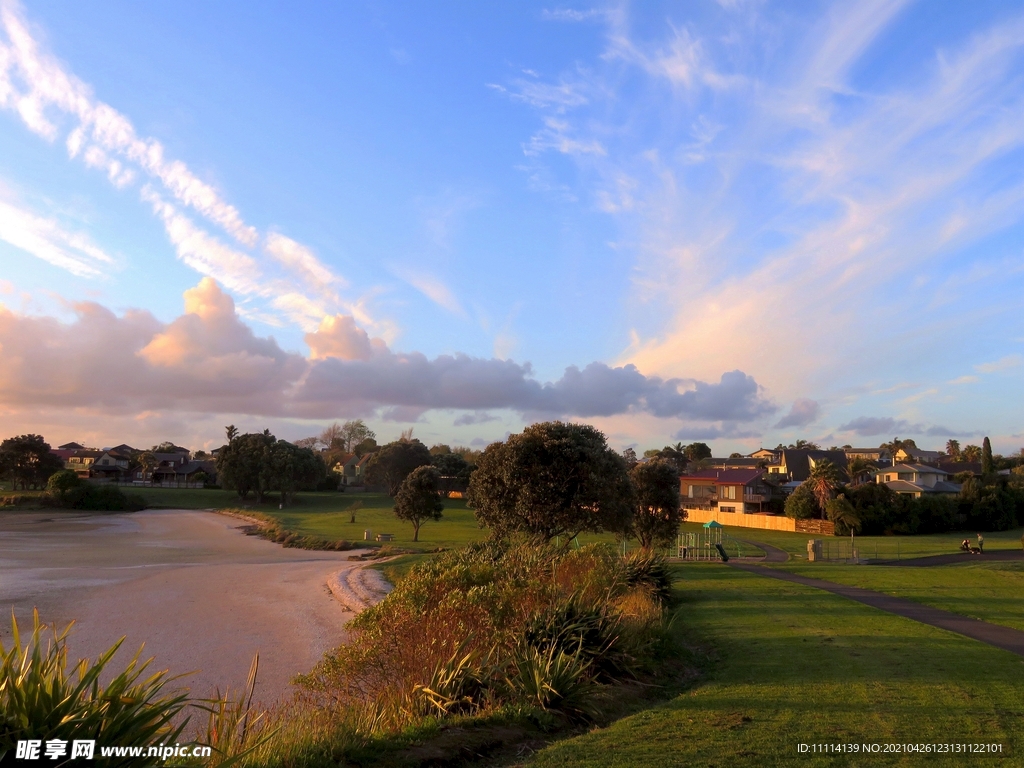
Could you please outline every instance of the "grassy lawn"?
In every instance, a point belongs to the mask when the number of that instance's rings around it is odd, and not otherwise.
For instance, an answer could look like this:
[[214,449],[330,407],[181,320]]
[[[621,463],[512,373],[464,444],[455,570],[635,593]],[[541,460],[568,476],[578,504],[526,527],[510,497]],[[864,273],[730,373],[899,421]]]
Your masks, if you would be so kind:
[[1012,763],[1024,753],[1024,659],[965,638],[896,617],[818,590],[790,584],[717,565],[686,565],[678,567],[677,591],[684,607],[676,625],[679,637],[705,659],[706,675],[693,689],[671,701],[582,736],[552,745],[533,756],[531,766],[608,766],[943,765],[965,765],[969,755],[806,755],[797,752],[798,743],[900,743],[999,742]]
[[788,563],[782,568],[801,575],[864,588],[909,599],[940,609],[1019,629],[1024,631],[1024,562],[980,562],[976,558],[963,564],[922,568],[910,567],[858,566],[823,563]]
[[[863,557],[875,557],[876,550],[880,558],[896,559],[897,553],[903,558],[955,553],[964,537],[968,536],[974,544],[974,532],[948,532],[950,533],[909,536],[856,536],[856,545]],[[726,535],[742,540],[770,544],[786,551],[796,558],[806,558],[807,541],[812,538],[823,538],[811,534],[774,531],[726,526],[724,530]],[[1024,528],[1018,528],[1009,531],[985,533],[985,551],[1005,549],[1022,549],[1021,538]],[[849,542],[849,537],[824,537],[834,548],[841,542],[846,546]],[[703,526],[695,523],[684,523],[682,530],[698,530]]]

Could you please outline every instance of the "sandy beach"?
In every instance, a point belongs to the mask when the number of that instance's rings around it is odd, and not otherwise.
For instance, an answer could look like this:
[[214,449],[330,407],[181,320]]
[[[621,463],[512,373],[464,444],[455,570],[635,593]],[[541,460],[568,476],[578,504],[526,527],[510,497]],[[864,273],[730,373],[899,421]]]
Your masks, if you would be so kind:
[[[68,647],[71,658],[94,657],[121,637],[128,637],[113,665],[119,669],[144,642],[143,657],[156,657],[152,668],[181,673],[199,670],[180,682],[198,696],[244,684],[254,652],[261,653],[257,698],[268,703],[289,695],[292,676],[310,670],[326,651],[345,641],[344,624],[355,614],[331,593],[328,580],[344,601],[358,609],[373,600],[374,578],[352,571],[362,565],[347,560],[351,552],[324,552],[289,549],[237,530],[245,521],[209,512],[182,510],[154,510],[131,514],[95,514],[56,512],[0,512],[0,604],[8,617],[12,606],[22,627],[30,627],[33,606],[38,608],[43,621],[63,626],[75,619]],[[346,600],[345,590],[348,583],[355,587],[360,600]],[[8,619],[0,625],[5,642],[11,634]]]

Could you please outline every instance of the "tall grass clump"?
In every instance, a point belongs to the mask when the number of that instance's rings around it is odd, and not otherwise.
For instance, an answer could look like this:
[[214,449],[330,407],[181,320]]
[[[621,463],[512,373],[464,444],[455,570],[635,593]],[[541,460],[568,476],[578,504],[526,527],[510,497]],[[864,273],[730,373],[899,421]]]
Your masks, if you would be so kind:
[[[185,725],[175,725],[176,718],[188,702],[186,695],[166,695],[163,690],[170,679],[165,671],[146,675],[149,661],[140,663],[138,652],[124,669],[105,684],[100,683],[112,658],[121,645],[121,640],[92,662],[82,660],[69,668],[66,641],[70,626],[61,632],[41,624],[35,611],[32,632],[23,646],[18,623],[12,614],[12,644],[8,647],[0,643],[0,764],[12,755],[18,740],[53,740],[95,739],[98,744],[130,745],[175,743]],[[139,758],[125,758],[121,763],[111,757],[107,765],[140,764]]]
[[[444,553],[413,567],[382,602],[358,615],[349,625],[351,640],[327,655],[310,674],[299,677],[301,710],[308,719],[300,734],[285,724],[274,749],[340,758],[356,745],[389,738],[450,719],[482,717],[510,718],[546,728],[591,721],[599,712],[604,690],[644,671],[656,651],[666,597],[656,563],[624,559],[604,544],[569,550],[524,541],[503,542],[491,540]],[[266,755],[273,762],[288,762]]]

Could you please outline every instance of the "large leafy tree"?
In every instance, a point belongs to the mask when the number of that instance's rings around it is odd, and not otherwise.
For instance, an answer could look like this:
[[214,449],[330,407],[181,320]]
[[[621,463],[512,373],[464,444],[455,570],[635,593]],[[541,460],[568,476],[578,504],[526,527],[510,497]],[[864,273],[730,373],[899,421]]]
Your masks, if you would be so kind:
[[637,540],[644,550],[671,545],[675,539],[680,524],[687,516],[680,504],[680,486],[679,475],[674,465],[660,459],[637,464],[630,470],[629,475],[634,490],[635,508],[627,533]]
[[422,523],[428,520],[440,520],[444,509],[439,488],[440,476],[436,468],[427,465],[415,468],[403,481],[396,495],[395,514],[399,519],[412,522],[414,530],[414,542],[418,542],[418,533]]
[[785,513],[787,517],[798,519],[807,519],[819,516],[820,510],[813,492],[807,481],[798,486],[785,500]]
[[6,439],[0,444],[0,477],[11,481],[13,490],[17,490],[19,486],[23,489],[42,487],[46,484],[50,476],[63,469],[63,461],[51,452],[51,448],[41,435],[26,434]]
[[431,456],[428,448],[416,438],[389,443],[375,452],[366,467],[366,481],[371,485],[385,486],[388,495],[394,497],[403,482],[415,468],[431,464]]
[[624,460],[607,446],[604,435],[592,426],[557,422],[537,423],[501,442],[490,445],[481,457],[478,469],[472,475],[467,496],[479,522],[499,538],[520,530],[542,540],[563,536],[571,539],[582,532],[608,530],[625,533],[628,529],[632,510],[632,492]]
[[322,458],[310,448],[297,446],[286,441],[281,440],[273,443],[267,457],[269,473],[267,484],[270,490],[278,491],[281,496],[281,504],[288,503],[289,499],[299,490],[313,488],[325,477],[326,469]]
[[217,461],[218,478],[224,488],[235,490],[243,500],[250,492],[255,494],[257,503],[262,503],[265,494],[270,488],[273,478],[269,465],[270,453],[277,438],[267,432],[262,433],[249,433],[235,436],[219,453]]
[[710,458],[713,456],[711,449],[706,443],[700,442],[695,442],[686,446],[682,451],[685,455],[686,459],[690,461],[699,461],[703,459]]

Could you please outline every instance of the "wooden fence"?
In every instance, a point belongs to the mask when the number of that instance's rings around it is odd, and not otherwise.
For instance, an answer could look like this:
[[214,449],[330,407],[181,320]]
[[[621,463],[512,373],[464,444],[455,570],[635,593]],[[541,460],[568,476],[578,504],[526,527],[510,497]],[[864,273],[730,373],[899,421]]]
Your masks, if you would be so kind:
[[735,513],[723,512],[717,509],[705,510],[687,509],[687,522],[704,523],[714,520],[724,526],[730,526],[768,530],[808,533],[830,536],[834,535],[834,524],[828,521],[814,519],[804,520],[798,520],[784,516],[772,515]]

